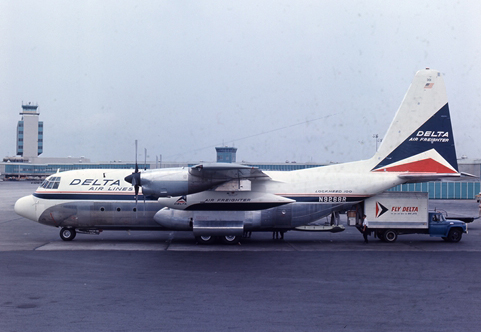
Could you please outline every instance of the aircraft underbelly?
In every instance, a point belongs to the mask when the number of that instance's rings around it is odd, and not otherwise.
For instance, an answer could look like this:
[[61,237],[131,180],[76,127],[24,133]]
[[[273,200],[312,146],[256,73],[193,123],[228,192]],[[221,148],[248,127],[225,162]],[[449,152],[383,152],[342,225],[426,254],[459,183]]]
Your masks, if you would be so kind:
[[109,201],[73,201],[54,205],[44,210],[39,217],[38,221],[42,224],[59,227],[92,228],[100,228],[104,226],[114,227],[115,226],[147,226],[156,227],[160,226],[152,219],[156,212],[161,208],[157,202],[142,202],[138,202],[137,207],[137,212],[133,210],[136,207],[135,202]]

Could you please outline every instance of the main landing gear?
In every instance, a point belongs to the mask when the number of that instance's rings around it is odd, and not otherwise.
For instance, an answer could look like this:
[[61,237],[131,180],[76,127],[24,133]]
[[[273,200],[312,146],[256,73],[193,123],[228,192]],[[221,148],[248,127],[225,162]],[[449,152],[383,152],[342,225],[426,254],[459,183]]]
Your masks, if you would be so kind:
[[203,245],[215,243],[219,239],[221,243],[231,245],[239,244],[242,237],[240,236],[230,235],[226,235],[224,236],[218,236],[220,237],[212,236],[196,236],[195,238],[198,244],[203,244]]

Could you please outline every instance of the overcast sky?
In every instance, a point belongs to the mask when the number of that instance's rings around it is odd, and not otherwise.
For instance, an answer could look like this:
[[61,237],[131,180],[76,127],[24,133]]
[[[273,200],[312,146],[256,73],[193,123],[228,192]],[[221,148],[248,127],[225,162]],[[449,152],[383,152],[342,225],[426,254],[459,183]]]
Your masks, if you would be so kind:
[[139,139],[139,158],[143,158],[143,147],[147,148],[150,161],[162,153],[163,161],[215,161],[215,146],[226,145],[238,147],[237,161],[343,162],[370,158],[375,151],[374,134],[384,135],[416,71],[427,66],[441,71],[446,83],[458,156],[481,158],[480,130],[481,126],[481,2],[477,1],[240,1],[44,1],[0,0],[0,156],[15,155],[16,127],[22,102],[39,104],[40,120],[44,122],[44,157],[85,156],[93,161],[134,160],[134,139]]

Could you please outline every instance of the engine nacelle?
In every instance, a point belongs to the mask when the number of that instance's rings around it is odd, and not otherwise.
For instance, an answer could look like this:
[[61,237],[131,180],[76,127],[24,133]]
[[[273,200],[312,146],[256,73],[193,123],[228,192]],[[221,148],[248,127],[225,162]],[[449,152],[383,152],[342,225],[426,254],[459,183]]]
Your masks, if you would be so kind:
[[148,170],[140,173],[140,183],[143,195],[148,195],[156,197],[164,197],[185,195],[195,193],[206,190],[218,184],[224,183],[226,179],[217,179],[203,178],[191,175],[188,168],[167,168],[165,169],[160,169]]
[[140,173],[140,181],[142,189],[142,193],[145,195],[151,195],[157,197],[164,197],[174,195],[182,195],[188,192],[188,170],[181,168],[176,168],[172,169],[158,169],[146,171]]

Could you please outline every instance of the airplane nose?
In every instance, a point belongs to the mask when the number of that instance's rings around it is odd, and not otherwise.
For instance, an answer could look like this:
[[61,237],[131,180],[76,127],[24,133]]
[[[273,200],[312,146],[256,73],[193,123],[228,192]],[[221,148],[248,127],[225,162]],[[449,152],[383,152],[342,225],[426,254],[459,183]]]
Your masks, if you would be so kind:
[[37,221],[35,203],[34,199],[32,195],[30,195],[21,198],[17,200],[14,206],[14,211],[19,215],[28,219],[35,221]]

